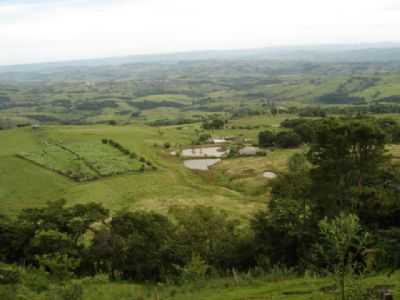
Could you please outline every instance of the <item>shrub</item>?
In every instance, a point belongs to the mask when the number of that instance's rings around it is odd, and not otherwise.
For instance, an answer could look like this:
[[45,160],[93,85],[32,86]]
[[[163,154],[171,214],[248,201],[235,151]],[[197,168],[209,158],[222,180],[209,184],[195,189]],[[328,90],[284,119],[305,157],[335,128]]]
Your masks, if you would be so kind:
[[20,274],[16,269],[12,268],[1,268],[0,271],[0,284],[16,284],[20,282]]
[[1,286],[0,284],[0,299],[3,300],[13,300],[17,299],[17,291],[14,286],[7,285],[5,286]]
[[306,170],[307,166],[307,159],[306,155],[300,153],[296,153],[289,158],[288,165],[290,172],[294,173],[298,173]]
[[40,293],[49,289],[50,281],[50,276],[51,275],[42,269],[30,268],[21,273],[21,280],[22,284],[31,290],[35,292]]
[[50,291],[48,295],[48,299],[51,300],[81,300],[83,297],[83,288],[81,284],[76,282],[74,282],[63,286],[58,286]]
[[53,275],[55,279],[59,280],[63,280],[67,279],[72,278],[74,274],[73,271],[77,269],[80,263],[80,260],[69,256],[66,254],[55,253],[53,254],[48,254],[37,256],[36,257],[41,267],[48,270]]
[[196,281],[204,279],[206,275],[210,268],[210,267],[200,256],[196,254],[192,254],[191,260],[183,267],[179,267],[179,270],[181,274],[181,279],[185,282],[189,282]]

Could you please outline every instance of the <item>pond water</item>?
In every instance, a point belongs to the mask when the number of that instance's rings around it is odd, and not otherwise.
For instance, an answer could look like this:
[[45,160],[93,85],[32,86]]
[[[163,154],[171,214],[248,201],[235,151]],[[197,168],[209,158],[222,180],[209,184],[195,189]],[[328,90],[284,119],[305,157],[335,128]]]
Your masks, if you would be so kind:
[[205,148],[194,148],[186,149],[182,150],[181,156],[186,157],[222,157],[227,154],[227,151],[223,151],[221,147],[207,147]]
[[198,170],[207,171],[209,167],[210,167],[221,161],[221,159],[197,159],[195,160],[188,160],[184,161],[184,166],[192,170]]
[[257,154],[260,150],[260,148],[251,146],[247,146],[245,147],[244,147],[239,150],[239,154],[245,156],[252,156],[257,155]]
[[225,143],[227,142],[226,139],[222,138],[216,138],[212,139],[213,143],[218,144]]
[[278,177],[276,176],[278,175],[272,172],[264,172],[263,175],[263,177],[271,179]]

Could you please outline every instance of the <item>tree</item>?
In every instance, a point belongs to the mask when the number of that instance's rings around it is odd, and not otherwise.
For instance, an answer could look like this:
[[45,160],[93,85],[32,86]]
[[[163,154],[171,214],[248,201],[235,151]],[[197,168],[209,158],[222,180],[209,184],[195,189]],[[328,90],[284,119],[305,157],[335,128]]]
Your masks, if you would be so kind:
[[259,146],[262,147],[271,147],[274,145],[275,141],[275,134],[272,132],[268,130],[263,131],[259,132],[258,136]]
[[109,212],[102,205],[93,203],[85,204],[81,204],[70,207],[65,206],[65,200],[49,202],[44,208],[27,209],[23,210],[15,220],[10,220],[3,224],[0,221],[0,240],[5,242],[1,248],[5,250],[0,252],[6,262],[37,266],[41,258],[48,258],[61,257],[68,258],[69,261],[81,260],[85,255],[85,242],[84,237],[88,231],[95,231],[92,227],[94,223],[103,224],[108,217]]
[[226,122],[225,121],[221,119],[215,118],[216,119],[208,120],[204,121],[202,125],[203,129],[209,130],[220,129],[224,128]]
[[302,144],[302,140],[300,136],[296,133],[292,131],[282,131],[277,134],[276,139],[276,143],[279,147],[286,148],[294,148],[299,146]]
[[174,225],[165,216],[151,212],[123,212],[118,213],[111,221],[111,234],[113,254],[111,258],[112,269],[121,273],[123,278],[141,281],[152,280],[159,280],[169,272],[173,272],[175,261],[172,260],[172,255],[171,248],[174,230]]
[[259,213],[253,219],[251,224],[255,235],[255,243],[258,257],[267,257],[270,262],[270,267],[274,264],[280,264],[292,267],[304,267],[308,256],[310,246],[314,243],[316,234],[316,224],[312,214],[313,208],[309,195],[311,181],[304,168],[303,170],[293,173],[284,174],[275,179],[272,184],[271,199],[266,210]]
[[314,140],[315,136],[315,131],[314,122],[312,121],[305,121],[295,126],[293,129],[301,138],[301,140],[305,143],[310,143]]
[[12,222],[12,220],[6,216],[0,215],[0,246],[1,244],[0,251],[0,261],[7,261],[12,260],[11,257],[15,255],[16,237],[17,239],[18,231],[15,222]]
[[275,115],[279,114],[279,109],[274,106],[274,108],[273,106],[270,110],[271,115],[272,113],[272,116],[277,116]]
[[208,207],[201,206],[197,206],[192,209],[182,208],[175,208],[170,211],[177,223],[176,234],[176,243],[174,248],[179,250],[178,255],[183,265],[189,264],[194,254],[200,256],[205,262],[208,265],[223,272],[232,268],[245,269],[251,265],[253,260],[252,253],[249,248],[247,236],[247,232],[239,229],[239,221],[229,218],[225,212]]
[[329,119],[320,122],[316,129],[316,137],[310,148],[308,155],[309,160],[314,166],[311,171],[313,186],[312,196],[319,205],[321,215],[335,216],[342,210],[356,211],[361,207],[367,204],[370,199],[384,195],[386,191],[376,192],[383,186],[378,184],[382,179],[383,170],[388,159],[385,153],[385,135],[373,120],[355,119],[347,120]]
[[324,244],[318,248],[326,253],[329,260],[329,265],[333,266],[337,281],[340,293],[340,299],[343,300],[347,299],[345,291],[346,276],[352,273],[354,269],[355,257],[363,256],[364,254],[369,237],[368,233],[363,232],[358,217],[353,214],[349,214],[341,213],[340,215],[331,220],[324,218],[319,224],[319,226],[322,238]]

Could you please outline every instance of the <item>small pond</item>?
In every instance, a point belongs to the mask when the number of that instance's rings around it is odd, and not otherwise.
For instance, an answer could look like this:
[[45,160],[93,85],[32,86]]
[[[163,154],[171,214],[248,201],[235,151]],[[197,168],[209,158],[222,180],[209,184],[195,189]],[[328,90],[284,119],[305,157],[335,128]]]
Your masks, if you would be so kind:
[[209,167],[210,167],[221,161],[221,159],[197,159],[195,160],[188,160],[184,161],[184,166],[192,170],[196,170],[207,171]]
[[227,151],[223,151],[221,147],[208,147],[204,148],[194,148],[186,149],[182,150],[181,156],[184,157],[221,157],[225,156],[228,152]]
[[276,178],[277,176],[278,175],[272,172],[264,172],[263,175],[263,177],[270,179]]
[[212,139],[212,142],[216,144],[226,143],[227,142],[226,139],[222,138],[216,138]]

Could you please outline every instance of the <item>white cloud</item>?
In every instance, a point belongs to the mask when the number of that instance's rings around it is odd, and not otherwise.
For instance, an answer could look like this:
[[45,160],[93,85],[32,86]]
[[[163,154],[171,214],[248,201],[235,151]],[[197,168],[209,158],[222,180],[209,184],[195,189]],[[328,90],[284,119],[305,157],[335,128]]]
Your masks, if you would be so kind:
[[340,0],[332,1],[310,0],[166,0],[129,0],[103,1],[76,0],[22,5],[0,5],[0,39],[1,43],[0,64],[17,63],[144,53],[153,53],[203,49],[243,48],[262,47],[272,45],[365,42],[400,41],[400,11],[387,9],[394,1],[370,0]]

